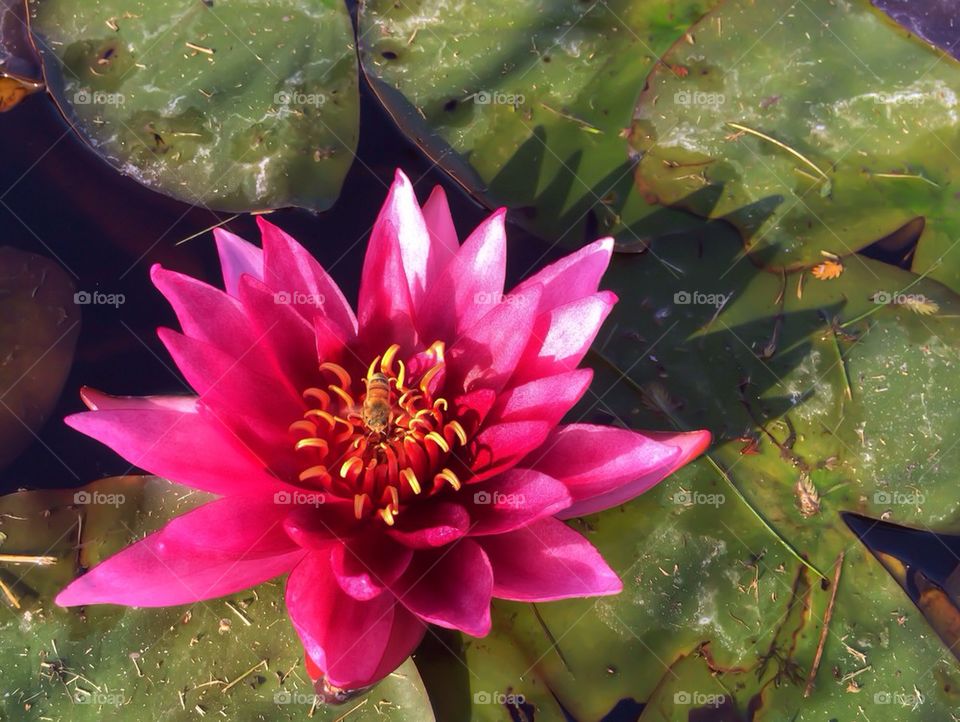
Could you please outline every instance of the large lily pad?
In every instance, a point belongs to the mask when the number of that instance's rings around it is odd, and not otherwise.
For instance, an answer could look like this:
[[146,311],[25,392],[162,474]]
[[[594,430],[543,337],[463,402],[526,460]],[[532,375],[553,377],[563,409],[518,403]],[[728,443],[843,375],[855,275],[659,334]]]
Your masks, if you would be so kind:
[[73,281],[61,267],[49,259],[9,247],[0,247],[0,469],[11,461],[34,439],[34,434],[47,420],[58,400],[71,366],[80,326],[80,308],[75,302]]
[[518,2],[497,1],[453,6],[443,0],[419,0],[397,3],[386,0],[369,0],[361,5],[358,34],[362,66],[376,93],[403,130],[439,164],[487,204],[516,208],[515,218],[545,237],[579,243],[587,236],[613,234],[626,243],[635,243],[657,233],[675,232],[698,225],[693,217],[650,205],[633,186],[628,143],[623,133],[630,123],[633,105],[646,77],[663,53],[715,0],[670,0],[663,2],[620,0],[605,3],[529,0]]
[[960,83],[960,63],[914,37],[868,3],[813,0],[795,5],[728,0],[689,30],[694,42],[678,42],[651,73],[637,108],[631,142],[641,157],[636,182],[663,203],[682,206],[702,215],[727,218],[740,230],[746,249],[774,267],[792,268],[820,263],[824,254],[846,255],[886,236],[919,216],[926,220],[913,268],[960,288],[960,251],[952,245],[960,232],[960,217],[955,197],[960,169],[956,89]]
[[[373,690],[339,708],[316,704],[312,685],[303,667],[303,651],[284,612],[282,582],[277,580],[227,598],[167,609],[136,609],[108,606],[64,609],[53,605],[52,597],[82,569],[90,566],[208,497],[164,481],[140,476],[102,480],[79,490],[22,492],[0,498],[0,554],[0,579],[4,584],[4,612],[0,620],[0,638],[4,651],[4,693],[0,701],[2,719],[85,720],[194,720],[206,717],[251,720],[336,720],[350,710],[350,720],[432,721],[433,717],[414,664],[408,661]],[[48,556],[53,565],[13,564],[11,558]]]
[[31,27],[41,53],[47,85],[67,117],[103,159],[147,186],[189,202],[224,210],[252,210],[294,205],[322,211],[333,204],[352,161],[358,137],[358,72],[350,17],[344,3],[315,0],[296,2],[289,0],[218,2],[71,2],[67,0],[31,0]]

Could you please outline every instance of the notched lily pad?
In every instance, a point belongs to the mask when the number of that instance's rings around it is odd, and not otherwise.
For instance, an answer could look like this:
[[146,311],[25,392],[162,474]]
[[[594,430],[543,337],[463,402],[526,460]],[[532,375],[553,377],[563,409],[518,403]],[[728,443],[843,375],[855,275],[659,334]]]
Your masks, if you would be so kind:
[[318,0],[258,2],[71,2],[67,0],[31,0],[31,27],[42,56],[44,72],[53,96],[67,117],[101,157],[146,186],[181,199],[222,210],[242,211],[295,205],[316,210],[326,209],[335,201],[357,145],[359,107],[358,74],[351,21],[345,5]]

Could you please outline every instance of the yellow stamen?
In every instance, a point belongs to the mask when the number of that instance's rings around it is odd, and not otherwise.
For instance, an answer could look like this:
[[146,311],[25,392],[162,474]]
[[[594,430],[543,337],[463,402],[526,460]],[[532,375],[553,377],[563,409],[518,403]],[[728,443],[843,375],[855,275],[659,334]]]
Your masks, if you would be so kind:
[[364,465],[362,459],[356,456],[352,456],[343,463],[340,469],[340,476],[345,479],[348,479],[348,473],[354,470],[358,472],[362,469]]
[[443,480],[449,483],[455,490],[459,491],[461,487],[461,483],[457,476],[448,468],[444,468],[441,472],[436,475],[435,480]]
[[319,365],[319,371],[329,370],[337,376],[341,386],[345,388],[349,388],[351,384],[351,379],[349,373],[340,365],[330,362],[325,362]]
[[394,526],[394,514],[391,509],[388,507],[379,510],[380,515],[388,526]]
[[396,377],[396,388],[399,390],[404,388],[404,383],[406,371],[405,366],[402,360],[398,360],[399,371]]
[[[326,411],[318,409],[311,409],[305,413],[305,416],[315,417],[321,419],[327,423],[330,430],[332,430],[336,425],[336,421],[333,415]],[[316,427],[314,427],[314,434],[316,430]]]
[[377,356],[372,362],[369,366],[366,378],[368,381],[376,372],[376,365],[381,361],[381,356]]
[[419,383],[420,390],[424,393],[429,393],[428,388],[430,383],[433,379],[443,368],[443,364],[439,364],[434,366],[424,373]]
[[352,396],[343,389],[338,386],[330,384],[327,388],[338,396],[347,404],[348,408],[352,408],[356,406],[356,404]]
[[449,408],[447,400],[441,397],[436,399],[434,403],[434,408],[438,409],[442,408],[445,413]]
[[288,430],[290,434],[297,433],[303,433],[309,436],[314,436],[317,432],[317,426],[308,420],[300,420],[290,425]]
[[450,447],[447,442],[440,434],[435,431],[432,431],[427,434],[425,438],[433,441],[439,446],[444,453],[450,453]]
[[321,449],[324,453],[328,452],[329,448],[327,441],[321,438],[313,437],[302,439],[296,443],[295,448],[299,450],[307,447]]
[[414,494],[420,494],[422,490],[416,475],[408,466],[400,471],[400,477],[407,482]]
[[460,442],[463,447],[468,443],[468,439],[466,433],[461,424],[458,421],[454,420],[448,423],[445,428],[454,432]]
[[330,403],[330,395],[325,391],[318,388],[308,388],[303,392],[302,397],[306,400],[315,400],[322,408],[326,408]]
[[354,504],[355,519],[361,519],[363,514],[365,504],[369,499],[368,495],[364,493],[355,495]]
[[310,467],[299,474],[299,480],[303,482],[313,478],[319,478],[327,475],[328,471],[326,466],[322,465],[318,465]]
[[399,344],[392,344],[384,354],[380,366],[382,372],[386,374],[393,374],[392,366],[394,359],[400,348]]
[[390,486],[385,489],[385,495],[390,497],[390,504],[389,506],[392,510],[394,514],[399,514],[399,494],[397,488],[393,486]]

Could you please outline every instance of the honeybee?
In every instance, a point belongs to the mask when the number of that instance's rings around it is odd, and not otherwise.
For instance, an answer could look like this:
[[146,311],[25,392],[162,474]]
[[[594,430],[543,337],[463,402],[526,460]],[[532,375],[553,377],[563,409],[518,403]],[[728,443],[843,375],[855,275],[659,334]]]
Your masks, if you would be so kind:
[[366,380],[366,393],[362,407],[362,418],[365,426],[373,432],[382,434],[387,431],[392,420],[392,411],[390,403],[390,386],[388,377],[380,372],[368,376]]

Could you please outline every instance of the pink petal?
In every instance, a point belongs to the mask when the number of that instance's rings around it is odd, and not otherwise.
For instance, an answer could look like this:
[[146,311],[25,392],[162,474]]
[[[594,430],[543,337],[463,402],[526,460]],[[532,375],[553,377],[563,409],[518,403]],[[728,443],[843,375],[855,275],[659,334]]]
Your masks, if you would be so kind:
[[196,413],[198,396],[148,396],[144,397],[130,396],[113,396],[84,385],[80,390],[80,397],[90,411],[120,409],[169,410],[187,413]]
[[428,288],[439,278],[441,273],[457,254],[460,246],[457,234],[444,190],[439,184],[434,189],[422,209],[425,224],[430,237],[430,252],[427,262],[425,287]]
[[[426,294],[418,310],[417,323],[421,337],[426,344],[436,340],[451,341],[474,325],[504,299],[503,293],[506,262],[506,236],[504,222],[506,209],[499,209],[475,229]],[[532,313],[536,306],[526,309]]]
[[530,341],[534,325],[534,318],[530,311],[536,307],[539,297],[539,288],[535,286],[509,303],[501,303],[461,335],[449,349],[446,355],[448,377],[447,388],[469,392],[479,389],[488,389],[499,392],[515,372],[526,347]]
[[491,628],[490,607],[493,579],[489,562],[479,545],[468,539],[462,539],[454,544],[440,549],[417,552],[408,569],[394,586],[398,598],[404,606],[423,620],[445,628],[458,629],[476,637],[485,636]]
[[613,238],[602,238],[546,267],[517,286],[513,292],[520,292],[532,285],[541,285],[545,288],[538,311],[543,312],[593,294],[598,290],[599,283],[610,262],[614,244]]
[[393,594],[381,594],[368,601],[360,601],[344,593],[337,581],[330,564],[329,552],[310,552],[291,573],[286,587],[286,604],[291,620],[303,643],[307,654],[323,672],[328,682],[341,688],[354,689],[370,685],[390,672],[412,653],[423,634],[423,625],[395,611],[399,608]]
[[261,249],[232,233],[222,228],[216,228],[213,232],[220,260],[225,290],[232,296],[237,296],[240,277],[245,273],[263,281],[263,253]]
[[289,571],[303,555],[283,531],[282,520],[285,510],[275,505],[270,497],[233,496],[216,500],[174,519],[163,529],[130,546],[101,563],[74,581],[57,596],[56,603],[62,606],[108,603],[144,607],[171,606],[224,596],[247,588]]
[[524,528],[504,534],[477,539],[488,555],[494,576],[493,597],[519,601],[550,601],[574,597],[614,595],[622,590],[622,582],[593,546],[579,534],[556,519],[544,518]]
[[219,494],[235,494],[249,492],[268,493],[283,486],[280,481],[268,473],[265,463],[257,459],[217,421],[202,413],[186,413],[170,410],[117,409],[73,414],[64,420],[69,426],[107,445],[130,463],[151,473],[194,488]]
[[[359,528],[355,519],[352,502],[341,502],[329,495],[322,495],[325,503],[321,506],[302,505],[291,509],[284,521],[284,527],[287,534],[295,543],[304,548],[314,550],[330,549],[335,543],[349,540],[358,533]],[[302,494],[323,494],[303,489]]]
[[507,471],[486,482],[471,485],[467,490],[473,503],[470,509],[473,524],[470,530],[471,536],[505,533],[524,526],[538,519],[556,514],[570,505],[571,501],[570,495],[563,483],[537,471],[516,468]]
[[[414,198],[412,205],[416,212],[410,208],[411,189],[405,177],[399,171],[386,202],[373,227],[363,267],[358,304],[358,315],[361,340],[365,347],[364,351],[374,354],[381,353],[392,343],[399,343],[402,349],[401,354],[406,356],[415,348],[417,337],[414,322],[414,307],[405,263],[409,260],[411,274],[420,273],[421,261],[425,264],[426,250],[418,251],[418,243],[427,244],[427,235],[419,209]],[[402,228],[402,223],[412,223],[413,227]],[[401,235],[407,248],[401,249]],[[416,234],[422,234],[417,241]]]
[[552,426],[544,421],[519,421],[496,424],[486,427],[472,440],[470,447],[472,458],[469,466],[473,475],[471,482],[489,478],[514,466],[532,451],[541,446],[548,437]]
[[517,365],[517,372],[510,384],[516,385],[526,381],[557,374],[575,369],[589,349],[601,326],[617,300],[615,293],[601,292],[553,309],[538,316],[532,331],[530,341]]
[[378,534],[362,534],[351,540],[335,544],[331,551],[331,567],[342,590],[355,599],[366,601],[384,592],[407,568],[413,556],[413,552],[410,548],[394,543]]
[[534,452],[522,463],[563,481],[570,491],[574,504],[558,516],[566,518],[588,514],[621,504],[639,495],[700,454],[710,444],[710,433],[703,431],[684,433],[650,433],[584,424],[572,424],[555,429],[541,447]]
[[462,505],[453,502],[428,500],[418,504],[413,504],[399,516],[395,525],[387,531],[388,535],[395,540],[412,549],[426,549],[444,546],[466,535],[470,526],[470,515]]
[[504,390],[499,396],[487,420],[489,424],[511,421],[540,420],[553,426],[560,422],[563,417],[582,397],[588,388],[593,376],[592,369],[578,369],[569,372],[538,379]]
[[314,316],[323,315],[338,327],[351,339],[356,332],[357,322],[352,309],[338,286],[317,261],[305,248],[289,235],[259,215],[256,220],[262,233],[264,271],[263,278],[265,285],[278,294],[286,294],[290,305],[312,325]]

